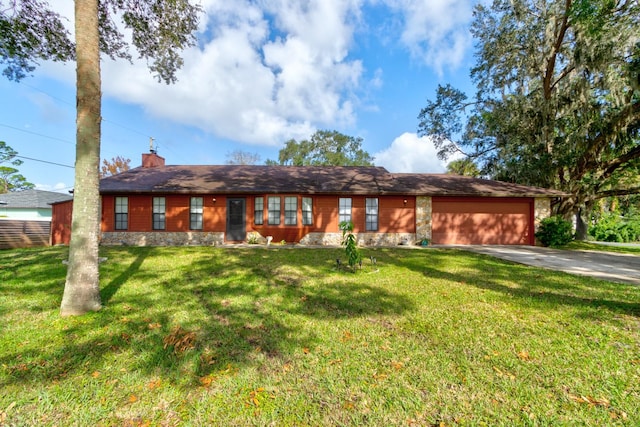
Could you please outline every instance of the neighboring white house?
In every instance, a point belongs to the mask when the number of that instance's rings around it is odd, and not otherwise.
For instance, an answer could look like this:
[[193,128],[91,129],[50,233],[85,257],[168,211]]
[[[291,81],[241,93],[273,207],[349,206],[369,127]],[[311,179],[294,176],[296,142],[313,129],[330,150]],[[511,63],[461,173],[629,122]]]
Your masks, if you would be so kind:
[[52,211],[51,203],[66,201],[72,199],[71,195],[61,193],[39,190],[25,190],[23,191],[0,194],[0,219],[20,220],[41,221],[51,221]]

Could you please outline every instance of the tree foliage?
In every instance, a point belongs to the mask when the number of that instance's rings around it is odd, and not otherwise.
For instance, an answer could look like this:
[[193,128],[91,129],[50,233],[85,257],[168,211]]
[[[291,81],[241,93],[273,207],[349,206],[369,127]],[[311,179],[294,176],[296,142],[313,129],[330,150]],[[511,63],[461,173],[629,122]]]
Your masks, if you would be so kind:
[[131,160],[120,156],[115,156],[111,160],[103,159],[100,173],[100,177],[103,178],[109,176],[118,174],[126,171],[130,169],[130,164]]
[[259,163],[262,157],[257,153],[252,153],[241,150],[234,150],[226,155],[227,159],[225,164],[232,165],[254,165]]
[[475,177],[479,177],[482,175],[480,170],[471,158],[465,157],[465,158],[453,160],[448,163],[446,168],[448,174],[455,174],[459,175]]
[[[18,173],[19,171],[16,167],[20,166],[23,162],[15,157],[19,154],[13,148],[7,145],[4,141],[0,141],[0,194],[9,192],[26,190],[34,188],[34,184],[28,182],[24,176]],[[12,166],[6,166],[2,164],[7,164]]]
[[273,164],[299,166],[373,166],[373,158],[370,154],[362,149],[363,138],[347,136],[336,131],[318,130],[310,138],[299,142],[294,139],[287,141],[284,148],[280,149],[278,162],[268,160],[266,164]]
[[0,62],[6,66],[4,73],[9,79],[18,80],[32,72],[40,59],[67,61],[76,58],[77,117],[74,204],[67,276],[61,307],[62,315],[74,315],[100,309],[101,305],[99,291],[98,250],[100,207],[99,185],[101,97],[100,52],[112,58],[131,58],[125,37],[118,28],[115,20],[120,20],[131,35],[131,42],[157,79],[168,84],[176,81],[176,73],[183,63],[179,52],[196,43],[195,34],[201,7],[184,0],[76,0],[74,11],[75,43],[71,41],[62,18],[43,0],[0,0]]
[[435,99],[419,112],[419,134],[432,136],[441,159],[459,151],[476,160],[484,173],[501,180],[561,189],[570,194],[558,208],[562,214],[574,213],[601,197],[640,192],[638,169],[640,165],[640,42],[638,35],[639,3],[635,0],[494,0],[490,6],[475,6],[472,33],[476,40],[476,65],[470,72],[478,90],[473,98],[448,85],[439,87]]

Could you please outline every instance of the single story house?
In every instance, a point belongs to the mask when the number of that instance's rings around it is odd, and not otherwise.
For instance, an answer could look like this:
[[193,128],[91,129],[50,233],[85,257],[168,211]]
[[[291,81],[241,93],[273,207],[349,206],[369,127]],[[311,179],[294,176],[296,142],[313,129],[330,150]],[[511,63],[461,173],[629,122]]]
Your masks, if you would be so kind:
[[[339,225],[343,221],[352,221],[359,244],[363,246],[431,243],[440,244],[480,244],[535,245],[534,233],[540,220],[550,215],[552,202],[564,194],[558,191],[489,180],[445,174],[391,173],[381,167],[315,167],[228,165],[165,165],[165,159],[153,152],[143,154],[142,166],[100,180],[101,208],[101,244],[157,245],[216,245],[271,237],[273,241],[314,245],[339,244],[342,236]],[[54,205],[53,229],[70,228],[71,204],[67,202]],[[54,244],[68,242],[52,240]]]
[[73,198],[68,194],[32,189],[28,190],[0,194],[0,218],[15,220],[44,221],[51,221],[52,215],[52,208],[51,204],[65,201],[69,201]]

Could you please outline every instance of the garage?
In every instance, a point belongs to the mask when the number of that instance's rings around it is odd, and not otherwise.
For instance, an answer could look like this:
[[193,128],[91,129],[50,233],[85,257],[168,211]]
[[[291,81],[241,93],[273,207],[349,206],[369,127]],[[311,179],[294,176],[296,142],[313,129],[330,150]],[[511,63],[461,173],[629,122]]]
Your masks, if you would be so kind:
[[436,244],[519,245],[534,245],[533,211],[534,207],[534,198],[481,198],[435,197],[432,200],[432,242]]

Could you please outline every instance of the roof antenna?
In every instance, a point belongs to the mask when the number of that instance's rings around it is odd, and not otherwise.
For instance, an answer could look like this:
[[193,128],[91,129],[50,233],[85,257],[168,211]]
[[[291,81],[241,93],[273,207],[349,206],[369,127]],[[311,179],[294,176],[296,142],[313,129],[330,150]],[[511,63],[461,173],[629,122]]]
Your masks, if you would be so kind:
[[153,137],[149,137],[149,151],[154,154],[158,153],[157,152],[157,148],[158,147],[154,148],[153,143],[155,139]]

